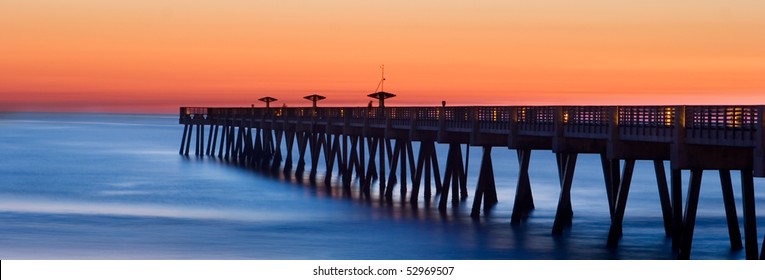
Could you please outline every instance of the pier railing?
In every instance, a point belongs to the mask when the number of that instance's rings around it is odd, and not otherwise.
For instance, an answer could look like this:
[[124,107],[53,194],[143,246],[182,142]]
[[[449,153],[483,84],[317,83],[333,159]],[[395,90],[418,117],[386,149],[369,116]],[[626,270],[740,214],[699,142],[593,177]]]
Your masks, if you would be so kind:
[[755,106],[697,106],[693,107],[687,107],[685,112],[686,126],[686,138],[688,143],[698,144],[702,144],[738,146],[751,146],[756,139],[757,128],[759,124],[757,120],[760,113]]
[[616,120],[618,127],[620,139],[638,141],[669,142],[673,141],[677,108],[674,106],[624,106],[618,108],[617,116]]
[[443,130],[459,132],[478,131],[491,134],[505,134],[514,133],[531,136],[553,136],[560,131],[567,137],[604,139],[615,136],[622,140],[634,141],[673,142],[678,133],[682,133],[687,143],[694,144],[754,147],[758,139],[762,107],[754,106],[466,106],[462,107],[358,107],[234,108],[180,107],[180,122],[193,120],[211,122],[238,121],[294,122],[327,124],[348,124],[354,126],[390,127],[401,129]]

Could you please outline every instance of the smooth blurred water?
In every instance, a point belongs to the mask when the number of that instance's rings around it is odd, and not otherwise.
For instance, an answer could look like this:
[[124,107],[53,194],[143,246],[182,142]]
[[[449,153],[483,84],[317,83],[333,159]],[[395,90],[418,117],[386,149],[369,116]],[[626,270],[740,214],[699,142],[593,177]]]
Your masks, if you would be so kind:
[[[151,115],[0,113],[0,258],[5,259],[672,259],[671,241],[665,237],[653,168],[651,162],[638,162],[627,206],[623,237],[617,250],[607,249],[605,245],[610,222],[599,159],[592,155],[580,155],[573,183],[572,198],[574,213],[573,226],[561,236],[552,236],[551,231],[559,190],[554,154],[538,150],[532,154],[530,172],[536,208],[523,226],[511,227],[510,220],[518,169],[515,151],[497,148],[493,150],[494,167],[500,202],[489,216],[477,221],[470,219],[469,213],[480,164],[481,148],[471,148],[469,164],[470,198],[457,208],[451,208],[444,214],[437,212],[437,199],[416,209],[400,202],[396,188],[396,203],[390,204],[360,200],[356,188],[351,198],[344,197],[333,173],[333,184],[327,188],[320,177],[316,186],[292,177],[275,176],[231,165],[216,159],[178,156],[178,150],[183,127],[177,124],[177,116]],[[743,259],[743,251],[730,251],[718,175],[714,172],[705,172],[692,253],[693,259]],[[765,230],[765,196],[763,179],[755,179],[759,243]],[[740,221],[742,215],[738,174],[734,172],[734,188]],[[446,148],[438,145],[442,171]],[[378,193],[374,183],[372,193]]]

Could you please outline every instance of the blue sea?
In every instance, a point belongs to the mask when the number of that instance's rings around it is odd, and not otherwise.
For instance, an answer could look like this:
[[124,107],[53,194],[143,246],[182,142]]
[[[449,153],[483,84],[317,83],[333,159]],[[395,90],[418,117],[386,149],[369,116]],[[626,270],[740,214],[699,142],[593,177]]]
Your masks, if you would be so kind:
[[[278,260],[479,259],[596,259],[674,259],[670,240],[664,234],[659,198],[652,163],[638,160],[624,220],[624,233],[617,249],[606,248],[610,221],[601,166],[598,155],[580,155],[572,186],[573,225],[560,236],[550,234],[560,191],[554,154],[548,151],[534,151],[531,157],[530,176],[536,208],[522,226],[511,226],[510,221],[518,173],[518,163],[515,151],[496,147],[492,152],[499,202],[489,216],[476,221],[469,216],[480,163],[481,148],[470,148],[468,184],[471,198],[444,213],[438,212],[436,197],[429,207],[421,199],[420,207],[413,208],[407,203],[380,203],[378,197],[369,201],[358,198],[357,181],[351,198],[343,196],[337,174],[332,174],[332,185],[326,186],[322,177],[315,186],[290,176],[277,176],[233,165],[215,158],[178,155],[183,128],[176,115],[142,115],[43,113],[1,113],[0,118],[0,259],[274,259]],[[718,173],[704,172],[697,222],[691,255],[692,259],[744,259],[744,251],[730,249]],[[762,242],[765,229],[765,180],[755,179],[755,188],[758,219],[758,242]],[[743,220],[738,172],[732,172],[740,224]],[[442,171],[447,148],[438,144]],[[320,164],[318,174],[324,176],[324,166]],[[377,194],[376,183],[371,192]]]

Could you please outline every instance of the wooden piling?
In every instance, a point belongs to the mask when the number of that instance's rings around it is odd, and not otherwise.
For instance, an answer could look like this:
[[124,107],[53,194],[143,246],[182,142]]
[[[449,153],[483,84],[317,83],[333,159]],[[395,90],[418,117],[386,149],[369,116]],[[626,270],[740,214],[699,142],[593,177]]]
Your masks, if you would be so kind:
[[719,170],[722,194],[725,207],[726,218],[728,229],[731,249],[735,250],[743,248],[741,236],[733,193],[733,189],[730,171],[726,169],[724,170]]
[[671,171],[671,188],[672,212],[672,246],[675,251],[679,250],[681,242],[683,227],[683,206],[682,202],[683,198],[682,193],[682,170],[672,168]]
[[284,130],[285,136],[285,142],[286,154],[284,166],[284,173],[285,175],[289,175],[290,171],[292,170],[293,158],[293,149],[295,140],[295,136],[296,132],[288,130]]
[[662,210],[662,215],[664,224],[665,234],[666,237],[672,237],[672,207],[670,199],[669,190],[664,164],[663,160],[653,160],[654,168],[656,176],[659,198]]
[[[425,171],[426,167],[425,166],[429,163],[425,159],[425,149],[421,143],[419,150],[416,163],[415,164],[416,168],[412,175],[413,176],[412,185],[412,192],[410,198],[410,204],[415,208],[418,204],[418,198],[420,190],[420,186],[423,176],[423,172],[429,172],[429,168]],[[430,186],[429,182],[426,183],[428,189]],[[427,178],[426,180],[431,180],[426,174]],[[427,190],[428,196],[431,191]]]
[[743,203],[742,202],[744,225],[745,253],[748,260],[753,260],[758,258],[758,243],[756,221],[754,187],[752,170],[742,170],[741,173],[742,197]]
[[622,235],[622,226],[628,197],[635,163],[635,159],[626,159],[624,166],[623,173],[621,177],[621,182],[616,192],[616,197],[614,213],[612,219],[607,242],[608,246],[612,247],[617,245],[618,241]]
[[213,147],[214,137],[215,125],[213,124],[214,125],[209,125],[208,138],[206,143],[205,144],[205,149],[203,149],[202,153],[207,156],[211,156],[214,152],[214,145]]
[[228,126],[224,124],[224,125],[221,126],[221,134],[220,132],[221,138],[218,153],[218,158],[221,159],[224,157],[224,149],[225,145],[227,142]]
[[606,154],[602,153],[600,155],[602,168],[604,175],[605,186],[607,199],[609,206],[609,213],[612,219],[614,214],[615,204],[615,190],[618,185],[619,177],[618,171],[614,174],[613,170],[614,170],[613,166],[619,167],[619,162],[617,159],[615,163],[613,160],[607,159]]
[[494,176],[491,155],[491,146],[483,146],[483,152],[478,180],[476,187],[471,215],[474,219],[480,217],[481,211],[481,204],[483,203],[484,214],[488,213],[490,209],[496,202],[496,188],[494,184]]
[[190,125],[189,124],[185,124],[187,125],[184,125],[184,129],[180,147],[179,154],[183,155],[185,146],[186,136]]
[[700,188],[703,170],[699,169],[692,169],[691,172],[688,190],[684,220],[678,255],[678,259],[689,259],[692,245],[692,241],[694,230],[699,197]]
[[190,147],[193,130],[194,126],[193,125],[189,125],[189,132],[186,139],[186,144],[185,148],[184,155],[188,156],[189,154]]
[[385,195],[386,182],[385,171],[386,163],[385,165],[386,146],[391,146],[385,142],[390,143],[386,139],[382,138],[377,141],[379,141],[379,170],[378,174],[379,178],[379,194],[381,201]]
[[559,171],[561,182],[561,191],[553,227],[552,233],[557,235],[562,233],[564,228],[571,225],[573,216],[570,193],[576,163],[577,153],[564,153],[560,155]]
[[217,146],[217,142],[219,127],[219,125],[213,125],[211,131],[212,134],[213,132],[212,141],[210,147],[209,155],[211,156],[215,156],[215,151]]
[[530,184],[529,169],[531,150],[529,149],[518,149],[517,153],[519,164],[519,173],[512,215],[511,218],[511,223],[516,225],[527,219],[530,211],[535,208]]
[[282,143],[284,136],[284,131],[276,129],[278,130],[274,130],[275,136],[275,140],[273,146],[273,156],[271,160],[271,172],[277,172],[281,166],[281,163],[283,159],[281,145],[282,147]]
[[385,191],[385,198],[388,202],[392,201],[392,193],[393,187],[396,181],[396,175],[395,175],[398,165],[399,161],[399,157],[401,153],[401,141],[396,139],[394,147],[392,151],[392,156],[390,159],[390,174],[388,179],[387,188]]
[[305,156],[307,148],[309,144],[309,136],[308,132],[298,132],[296,135],[297,139],[298,151],[298,160],[295,174],[299,177],[301,176],[304,170],[305,166]]
[[205,149],[204,132],[205,125],[204,124],[200,124],[199,135],[200,147],[199,145],[198,152],[198,156],[203,157],[205,153]]

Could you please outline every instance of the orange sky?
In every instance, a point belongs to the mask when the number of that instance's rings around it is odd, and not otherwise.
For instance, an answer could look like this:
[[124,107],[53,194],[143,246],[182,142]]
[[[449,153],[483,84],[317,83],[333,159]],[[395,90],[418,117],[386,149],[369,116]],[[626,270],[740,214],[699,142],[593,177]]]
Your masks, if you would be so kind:
[[0,111],[177,112],[177,106],[248,106],[267,94],[290,106],[311,105],[300,97],[316,92],[328,97],[321,105],[365,106],[380,77],[380,64],[386,64],[386,90],[399,94],[386,105],[438,105],[443,98],[451,104],[644,104],[765,103],[765,0],[632,0],[547,0],[525,1],[394,0],[378,1],[338,0],[307,1],[285,0],[155,0],[151,1],[29,0],[1,0],[0,5]]

